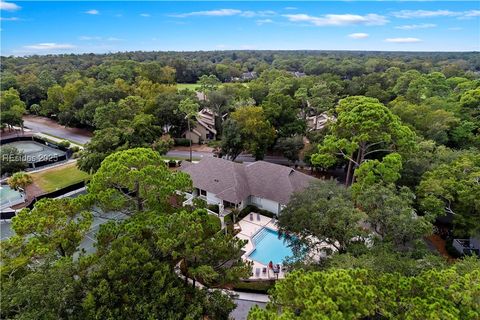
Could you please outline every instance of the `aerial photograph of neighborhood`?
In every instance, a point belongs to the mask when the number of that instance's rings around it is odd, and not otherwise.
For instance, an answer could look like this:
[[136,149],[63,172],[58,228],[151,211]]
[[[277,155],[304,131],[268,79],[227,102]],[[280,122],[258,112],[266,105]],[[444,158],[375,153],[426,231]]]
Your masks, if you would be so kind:
[[480,0],[464,1],[331,0],[315,1],[118,1],[0,0],[0,319],[25,320],[447,320],[480,320]]

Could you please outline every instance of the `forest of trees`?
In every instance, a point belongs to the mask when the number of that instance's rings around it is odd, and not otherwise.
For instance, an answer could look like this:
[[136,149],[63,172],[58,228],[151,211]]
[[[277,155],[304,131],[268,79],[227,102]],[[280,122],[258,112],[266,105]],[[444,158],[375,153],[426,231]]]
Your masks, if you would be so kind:
[[[2,318],[128,319],[135,313],[137,318],[187,319],[227,319],[233,304],[229,298],[215,291],[202,291],[184,283],[175,276],[175,267],[182,261],[182,272],[212,287],[232,284],[249,274],[249,265],[238,259],[243,244],[231,235],[224,235],[201,209],[175,207],[170,200],[176,191],[192,187],[188,176],[167,170],[160,157],[172,144],[171,138],[181,138],[193,116],[202,107],[214,112],[218,140],[212,143],[231,161],[244,151],[261,160],[268,152],[280,153],[293,163],[299,159],[318,173],[343,167],[340,181],[320,181],[293,197],[278,219],[280,231],[291,238],[294,254],[287,266],[294,271],[271,291],[272,299],[266,310],[253,309],[250,319],[312,319],[315,314],[320,319],[478,319],[480,315],[480,261],[475,257],[453,261],[429,250],[424,239],[440,230],[449,247],[453,238],[468,238],[480,235],[480,56],[476,53],[413,53],[290,51],[220,51],[216,52],[134,52],[99,55],[78,55],[15,57],[2,58],[1,127],[21,126],[23,113],[49,116],[64,125],[86,127],[95,132],[78,159],[79,168],[93,174],[88,194],[74,200],[42,200],[31,210],[24,210],[12,221],[16,236],[2,243]],[[96,253],[83,254],[78,246],[92,223],[92,209],[124,212],[130,219],[102,226],[96,236]],[[325,113],[332,119],[323,130],[309,131],[305,118]],[[175,83],[196,83],[205,99],[199,99],[194,90],[178,90]],[[247,82],[231,82],[245,71],[255,71],[259,77]],[[309,259],[307,252],[321,253],[326,259]],[[305,76],[296,77],[292,71],[305,72]],[[447,216],[448,226],[437,222]]]

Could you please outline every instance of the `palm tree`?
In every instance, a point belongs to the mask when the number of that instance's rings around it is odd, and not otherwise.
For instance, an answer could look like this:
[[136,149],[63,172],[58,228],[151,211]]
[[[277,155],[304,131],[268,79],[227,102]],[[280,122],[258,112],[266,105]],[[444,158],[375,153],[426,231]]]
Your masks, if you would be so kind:
[[[185,114],[185,119],[187,119],[188,131],[191,132],[191,124],[192,118],[194,118],[198,112],[199,104],[189,98],[185,98],[187,99],[182,100],[179,105],[179,109],[181,112]],[[193,140],[189,139],[190,153],[190,163],[192,160],[192,141]]]
[[11,188],[16,190],[21,189],[25,192],[25,198],[27,198],[26,187],[34,182],[31,176],[25,172],[18,172],[16,173],[15,173],[7,180],[8,184]]

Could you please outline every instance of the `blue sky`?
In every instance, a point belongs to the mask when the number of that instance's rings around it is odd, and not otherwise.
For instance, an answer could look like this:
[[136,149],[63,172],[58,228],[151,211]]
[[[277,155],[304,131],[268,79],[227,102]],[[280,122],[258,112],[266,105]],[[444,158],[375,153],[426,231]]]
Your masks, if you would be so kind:
[[229,1],[195,2],[139,1],[85,1],[6,1],[0,4],[1,22],[1,55],[21,55],[58,53],[111,52],[137,50],[179,50],[286,49],[352,50],[426,51],[480,51],[480,1],[399,1],[313,1],[305,2],[295,1],[237,2]]

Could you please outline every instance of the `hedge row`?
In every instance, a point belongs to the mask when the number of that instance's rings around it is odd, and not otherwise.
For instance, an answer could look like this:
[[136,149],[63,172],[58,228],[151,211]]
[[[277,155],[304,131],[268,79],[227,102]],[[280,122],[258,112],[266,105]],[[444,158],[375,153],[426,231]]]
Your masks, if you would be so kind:
[[191,141],[190,139],[182,138],[174,138],[174,145],[177,146],[190,146],[190,141]]

